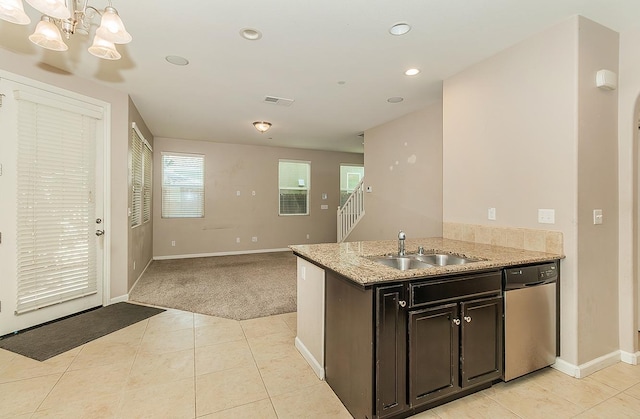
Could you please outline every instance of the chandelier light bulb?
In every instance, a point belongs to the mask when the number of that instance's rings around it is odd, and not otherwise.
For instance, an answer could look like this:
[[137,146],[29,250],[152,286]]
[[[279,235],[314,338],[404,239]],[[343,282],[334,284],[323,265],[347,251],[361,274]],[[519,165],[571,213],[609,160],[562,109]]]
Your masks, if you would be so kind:
[[125,44],[131,42],[132,38],[130,34],[126,30],[124,25],[115,8],[107,6],[103,12],[100,26],[96,31],[96,35],[105,40],[118,44]]
[[49,50],[58,51],[64,51],[68,50],[68,46],[63,41],[59,30],[52,20],[49,16],[42,16],[41,20],[37,25],[34,33],[29,36],[29,40],[35,44]]
[[71,13],[69,9],[66,5],[64,0],[26,0],[28,4],[44,14],[59,19],[68,19],[71,17]]
[[120,53],[116,49],[114,44],[95,35],[92,46],[88,48],[89,53],[99,58],[110,60],[117,60],[121,58]]
[[23,25],[29,24],[31,21],[24,11],[23,6],[21,0],[4,0],[0,2],[0,19],[7,21],[11,23]]

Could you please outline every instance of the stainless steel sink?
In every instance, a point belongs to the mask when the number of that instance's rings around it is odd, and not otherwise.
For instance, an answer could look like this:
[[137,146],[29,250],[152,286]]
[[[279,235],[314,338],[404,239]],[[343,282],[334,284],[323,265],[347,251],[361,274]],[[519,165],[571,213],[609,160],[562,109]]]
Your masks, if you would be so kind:
[[408,255],[406,256],[398,256],[391,255],[387,256],[378,256],[370,257],[369,259],[380,264],[401,270],[421,269],[428,268],[432,267],[433,265],[428,264]]
[[440,253],[436,254],[412,255],[417,260],[428,264],[437,266],[458,265],[479,261],[479,259],[470,258],[449,254]]
[[430,268],[436,266],[458,265],[480,261],[480,259],[470,258],[444,253],[436,253],[434,254],[413,254],[401,256],[397,255],[375,256],[368,257],[368,259],[380,264],[401,270],[421,269]]

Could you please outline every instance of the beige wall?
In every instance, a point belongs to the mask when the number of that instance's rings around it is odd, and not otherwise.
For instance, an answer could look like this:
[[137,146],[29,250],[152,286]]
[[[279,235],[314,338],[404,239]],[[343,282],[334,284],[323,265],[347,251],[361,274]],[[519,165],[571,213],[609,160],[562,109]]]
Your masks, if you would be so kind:
[[397,237],[398,231],[403,229],[408,238],[442,236],[442,103],[438,102],[423,109],[366,131],[365,136],[365,185],[372,187],[372,192],[365,194],[365,216],[348,237],[346,241],[393,239]]
[[[587,19],[581,18],[579,22],[578,119],[578,189],[577,217],[578,237],[578,364],[582,364],[602,356],[613,353],[619,349],[618,332],[618,154],[617,114],[618,90],[610,91],[600,89],[595,86],[595,75],[598,70],[607,69],[618,73],[618,33]],[[593,209],[603,209],[604,221],[602,225],[593,225]]]
[[[562,359],[577,366],[618,349],[617,328],[617,161],[616,92],[603,92],[595,87],[595,71],[605,67],[617,72],[617,34],[583,18],[576,17],[547,30],[472,67],[444,82],[444,213],[446,222],[558,230],[563,233],[567,259],[562,262],[561,307]],[[537,209],[555,209],[555,225],[537,224]],[[606,224],[596,226],[592,225],[592,209],[603,208]],[[496,207],[497,220],[487,220],[487,208]]]
[[48,66],[31,63],[22,56],[0,48],[0,69],[44,83],[108,102],[111,106],[111,130],[110,153],[108,157],[110,164],[110,218],[105,217],[106,234],[109,236],[111,256],[107,274],[110,278],[110,289],[104,292],[112,299],[125,296],[128,292],[127,283],[128,236],[127,207],[127,194],[122,192],[127,190],[127,172],[128,132],[127,126],[128,116],[128,94],[71,75]]
[[620,33],[620,58],[618,118],[619,145],[618,149],[619,163],[619,204],[620,208],[619,251],[620,349],[631,354],[635,353],[638,349],[638,266],[640,258],[638,242],[638,221],[640,217],[638,210],[639,188],[638,171],[638,122],[640,118],[640,106],[638,102],[640,91],[640,56],[637,49],[640,44],[640,29],[632,31]]
[[[153,217],[150,221],[134,228],[129,227],[128,242],[129,249],[128,260],[128,290],[130,290],[145,268],[151,261],[153,256]],[[153,147],[153,135],[149,130],[132,100],[129,99],[129,130],[134,122],[149,144]],[[128,191],[132,191],[131,164],[131,135],[129,135],[128,172]],[[131,208],[132,202],[131,203],[132,194],[128,192],[128,209]],[[130,226],[131,217],[129,215],[128,222],[128,226]]]
[[[153,257],[208,255],[219,253],[237,253],[285,248],[290,244],[336,242],[336,211],[339,201],[339,163],[363,164],[362,154],[329,152],[286,148],[227,144],[156,137],[154,142],[153,243]],[[161,155],[162,151],[205,154],[205,217],[200,219],[161,219]],[[278,216],[278,159],[311,161],[310,202],[310,216]],[[328,200],[321,200],[322,193],[327,193]],[[252,242],[251,237],[258,237],[258,242]],[[328,205],[328,209],[322,210],[320,205]],[[170,245],[172,241],[176,242],[175,248]],[[241,243],[235,243],[238,236]]]

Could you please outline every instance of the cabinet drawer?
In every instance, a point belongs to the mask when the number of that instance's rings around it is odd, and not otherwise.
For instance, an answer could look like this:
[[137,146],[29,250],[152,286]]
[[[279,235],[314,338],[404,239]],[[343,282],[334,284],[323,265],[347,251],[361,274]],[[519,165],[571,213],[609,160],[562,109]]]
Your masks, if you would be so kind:
[[453,300],[459,300],[462,298],[500,293],[502,280],[500,272],[490,272],[474,275],[427,281],[410,284],[410,306],[413,307],[428,304]]

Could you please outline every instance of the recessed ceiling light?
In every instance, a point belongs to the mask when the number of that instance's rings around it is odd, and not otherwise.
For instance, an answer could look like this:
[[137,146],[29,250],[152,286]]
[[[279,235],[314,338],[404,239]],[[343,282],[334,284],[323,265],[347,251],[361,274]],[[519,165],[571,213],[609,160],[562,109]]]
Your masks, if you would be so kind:
[[405,34],[411,30],[411,26],[409,24],[405,23],[396,23],[398,24],[394,24],[389,30],[389,33],[396,36],[404,35]]
[[420,70],[416,68],[412,68],[407,70],[406,70],[404,74],[408,76],[412,76],[416,75],[420,73]]
[[172,64],[181,66],[185,66],[189,64],[189,62],[186,58],[179,56],[170,55],[165,57],[166,61],[167,61]]
[[403,101],[404,99],[401,97],[391,97],[387,99],[387,102],[392,103],[399,103]]
[[262,38],[262,33],[259,31],[255,29],[249,28],[243,28],[245,29],[241,29],[240,34],[243,38],[249,40],[253,41],[258,40]]

